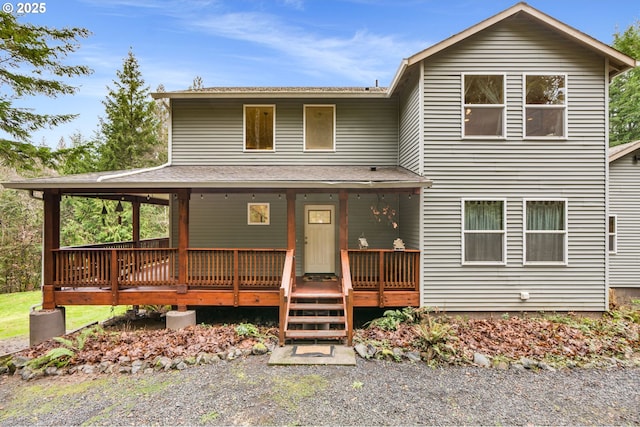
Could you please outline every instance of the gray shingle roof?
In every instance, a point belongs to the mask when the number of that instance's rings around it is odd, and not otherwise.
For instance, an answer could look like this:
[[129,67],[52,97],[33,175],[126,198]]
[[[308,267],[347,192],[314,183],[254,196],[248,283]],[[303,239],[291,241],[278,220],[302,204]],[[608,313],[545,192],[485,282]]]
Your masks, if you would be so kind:
[[38,190],[57,188],[64,189],[105,189],[109,188],[130,189],[193,188],[304,188],[315,189],[338,188],[406,188],[430,186],[431,182],[426,178],[399,167],[380,167],[374,168],[367,166],[284,166],[168,166],[160,168],[107,172],[32,179],[2,183],[7,188]]

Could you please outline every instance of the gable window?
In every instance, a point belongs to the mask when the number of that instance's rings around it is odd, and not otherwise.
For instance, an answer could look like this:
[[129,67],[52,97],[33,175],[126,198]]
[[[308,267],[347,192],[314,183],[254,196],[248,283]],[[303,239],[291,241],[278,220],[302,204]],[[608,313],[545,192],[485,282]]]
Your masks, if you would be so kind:
[[617,252],[617,215],[610,215],[608,223],[608,248],[609,252],[613,253]]
[[304,144],[305,150],[333,151],[335,148],[335,106],[331,105],[304,105]]
[[525,75],[525,136],[530,137],[545,137],[562,138],[566,136],[566,77],[563,75]]
[[567,204],[565,200],[524,200],[525,209],[524,252],[524,264],[561,264],[566,265],[567,261]]
[[275,131],[275,105],[244,105],[244,149],[247,151],[275,151],[274,139]]
[[505,100],[504,75],[463,75],[464,84],[463,127],[463,136],[470,137],[501,137],[505,136]]
[[505,202],[498,200],[463,200],[463,237],[462,242],[463,264],[505,264],[505,247],[506,243],[505,236]]

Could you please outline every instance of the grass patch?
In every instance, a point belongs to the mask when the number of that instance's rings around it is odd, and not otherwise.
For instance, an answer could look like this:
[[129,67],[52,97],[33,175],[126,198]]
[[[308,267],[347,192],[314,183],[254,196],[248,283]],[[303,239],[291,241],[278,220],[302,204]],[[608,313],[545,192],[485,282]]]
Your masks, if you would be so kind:
[[293,375],[274,379],[273,384],[271,398],[280,406],[290,411],[295,411],[302,400],[313,396],[324,389],[328,386],[328,381],[324,378],[318,375]]
[[[26,292],[7,294],[0,294],[0,312],[4,314],[0,318],[0,339],[5,339],[14,337],[25,336],[29,335],[29,311],[32,306],[41,303],[42,299],[42,295],[41,291]],[[127,311],[127,306],[120,306],[112,308],[111,306],[68,306],[66,309],[66,326],[68,330],[74,330],[92,322],[105,320],[113,316],[122,314]]]
[[71,410],[71,409],[82,406],[86,395],[92,393],[94,389],[100,389],[109,383],[107,378],[90,381],[83,381],[75,383],[65,384],[58,384],[54,387],[40,384],[31,384],[20,387],[11,397],[8,401],[4,402],[3,409],[0,413],[0,423],[11,418],[21,418],[28,419],[32,422],[36,423],[45,419],[47,415],[55,411],[64,406]]

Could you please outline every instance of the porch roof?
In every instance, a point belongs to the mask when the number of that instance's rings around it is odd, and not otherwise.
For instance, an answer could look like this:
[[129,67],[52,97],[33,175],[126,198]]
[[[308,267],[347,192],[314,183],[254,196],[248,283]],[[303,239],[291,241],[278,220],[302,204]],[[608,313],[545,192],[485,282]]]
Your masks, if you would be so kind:
[[2,183],[4,187],[9,188],[42,191],[48,189],[73,190],[127,189],[148,190],[193,188],[224,189],[246,189],[297,188],[306,189],[357,188],[362,189],[431,187],[431,180],[400,167],[338,166],[283,165],[277,166],[181,166],[165,165],[154,168],[104,172],[22,180]]

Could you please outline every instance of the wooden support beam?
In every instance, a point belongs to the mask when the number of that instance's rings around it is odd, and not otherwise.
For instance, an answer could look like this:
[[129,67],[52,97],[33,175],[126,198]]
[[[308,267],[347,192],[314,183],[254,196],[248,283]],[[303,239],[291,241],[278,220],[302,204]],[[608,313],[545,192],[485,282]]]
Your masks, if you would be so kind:
[[[287,250],[293,250],[294,255],[296,250],[296,229],[295,212],[296,194],[294,190],[287,190],[286,194],[287,202]],[[295,255],[293,261],[293,271],[295,274],[296,268],[295,259]],[[293,290],[296,286],[295,280],[293,284]]]
[[178,199],[178,210],[179,214],[178,235],[178,284],[187,284],[188,253],[189,241],[189,205],[190,193],[188,189],[177,191]]
[[295,251],[296,245],[296,234],[295,213],[295,209],[296,193],[292,190],[287,190],[286,196],[287,200],[287,249]]
[[345,190],[339,190],[339,226],[340,224],[339,233],[339,250],[348,250],[348,192]]
[[[44,205],[44,227],[43,250],[43,272],[44,270],[43,282],[44,290],[49,286],[52,291],[55,278],[55,268],[53,250],[60,248],[60,203],[61,197],[57,190],[47,191],[43,194]],[[54,309],[56,305],[53,293],[43,301],[43,309]]]
[[132,236],[132,240],[136,249],[140,246],[140,207],[141,205],[139,201],[132,201],[132,225],[133,229]]

